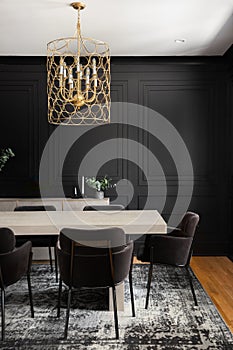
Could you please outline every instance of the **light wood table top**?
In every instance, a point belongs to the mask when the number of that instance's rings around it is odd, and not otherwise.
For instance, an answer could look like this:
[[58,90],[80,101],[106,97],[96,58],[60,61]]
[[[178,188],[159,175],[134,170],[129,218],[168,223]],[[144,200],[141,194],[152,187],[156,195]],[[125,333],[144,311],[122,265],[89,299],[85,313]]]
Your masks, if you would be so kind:
[[123,211],[62,211],[40,212],[0,212],[0,227],[9,227],[14,231],[16,235],[58,235],[61,229],[65,227],[84,229],[94,229],[110,227],[120,227],[124,230],[126,234],[136,234],[140,235],[145,234],[165,234],[167,231],[167,227],[166,223],[160,214],[155,210],[127,210]]

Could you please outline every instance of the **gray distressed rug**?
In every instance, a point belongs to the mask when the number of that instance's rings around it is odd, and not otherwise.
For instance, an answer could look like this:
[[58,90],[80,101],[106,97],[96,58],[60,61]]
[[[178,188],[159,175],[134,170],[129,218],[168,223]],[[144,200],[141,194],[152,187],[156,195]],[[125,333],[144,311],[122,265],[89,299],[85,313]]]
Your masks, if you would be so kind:
[[[65,320],[65,308],[61,308],[61,316],[59,320],[56,315],[57,292],[58,288],[54,274],[50,274],[49,265],[33,265],[31,273],[35,314],[35,319],[30,318],[30,312],[26,279],[22,280],[7,289],[6,298],[6,341],[0,344],[0,349],[57,349],[61,350],[88,349],[92,350],[101,349],[105,350],[126,349],[142,350],[147,349],[175,350],[188,349],[192,350],[233,349],[233,336],[223,321],[215,307],[195,277],[194,284],[199,305],[195,308],[190,289],[183,270],[164,266],[156,266],[154,270],[150,301],[148,310],[144,309],[146,290],[146,282],[148,269],[148,265],[134,265],[133,272],[133,277],[136,311],[136,318],[131,317],[130,297],[127,281],[125,285],[125,312],[119,312],[119,320],[120,340],[115,340],[113,313],[105,310],[107,303],[106,293],[100,293],[95,294],[85,291],[73,298],[73,306],[71,310],[68,337],[66,341],[62,340]],[[66,291],[64,287],[63,300],[63,307],[65,307]]]

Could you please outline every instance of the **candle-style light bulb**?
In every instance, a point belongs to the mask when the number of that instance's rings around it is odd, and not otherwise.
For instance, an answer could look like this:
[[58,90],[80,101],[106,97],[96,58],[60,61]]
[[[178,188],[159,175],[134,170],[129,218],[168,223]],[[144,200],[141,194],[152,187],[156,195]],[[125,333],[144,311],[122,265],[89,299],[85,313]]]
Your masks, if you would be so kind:
[[61,58],[60,61],[59,74],[62,75],[63,75],[64,69],[64,65],[63,67],[64,63],[64,58]]
[[80,64],[78,60],[77,65],[77,67],[76,72],[79,73],[80,73]]
[[59,75],[60,75],[59,82],[59,87],[62,87],[63,80],[64,68],[63,63],[64,65],[64,60],[62,59],[60,60]]
[[94,58],[92,60],[93,76],[94,75],[96,74],[96,59]]
[[82,68],[82,64],[80,64],[80,78],[81,80],[83,75]]
[[72,73],[69,73],[68,85],[69,84],[70,85],[70,89],[73,89],[73,77]]
[[68,84],[69,82],[69,84],[73,82],[73,76],[70,72],[69,77]]
[[65,79],[67,77],[66,64],[64,61],[63,75]]
[[63,71],[64,69],[63,65],[60,65],[60,69],[59,74],[62,75],[63,75]]
[[90,73],[90,69],[91,68],[87,67],[86,72],[86,85],[90,84],[89,83]]

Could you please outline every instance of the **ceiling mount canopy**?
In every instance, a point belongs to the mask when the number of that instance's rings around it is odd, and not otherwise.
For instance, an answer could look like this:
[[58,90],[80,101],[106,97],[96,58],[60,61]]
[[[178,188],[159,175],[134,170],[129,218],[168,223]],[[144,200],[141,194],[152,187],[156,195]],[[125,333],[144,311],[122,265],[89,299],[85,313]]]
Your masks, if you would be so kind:
[[74,9],[79,10],[83,10],[86,6],[84,3],[80,2],[74,2],[69,5],[72,6]]
[[78,13],[77,28],[74,37],[56,39],[48,43],[47,48],[47,81],[48,103],[48,122],[54,124],[77,125],[88,125],[110,123],[110,55],[108,45],[104,42],[89,38],[85,38],[81,36],[80,15],[80,11],[85,8],[85,4],[81,2],[75,2],[70,4]]

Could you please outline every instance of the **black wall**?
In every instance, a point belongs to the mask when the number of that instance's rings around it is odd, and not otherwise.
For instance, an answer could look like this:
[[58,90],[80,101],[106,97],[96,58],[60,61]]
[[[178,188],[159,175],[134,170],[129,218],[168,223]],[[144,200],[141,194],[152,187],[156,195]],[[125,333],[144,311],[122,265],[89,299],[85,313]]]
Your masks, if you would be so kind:
[[226,151],[227,160],[228,164],[228,190],[227,197],[229,216],[229,246],[228,252],[231,259],[233,262],[233,220],[232,222],[233,214],[233,45],[224,56],[227,60],[227,80],[228,86],[226,98],[227,98],[227,111],[228,121],[227,128],[228,128],[227,132],[227,136],[226,136],[229,141],[228,147],[228,151]]
[[[195,254],[231,254],[233,241],[231,233],[231,223],[233,184],[233,151],[228,151],[233,149],[232,120],[233,108],[232,104],[233,74],[233,66],[231,62],[231,51],[223,57],[151,58],[112,58],[111,71],[112,82],[111,87],[112,101],[120,101],[136,103],[152,108],[167,118],[178,130],[185,142],[192,158],[195,176],[193,197],[189,209],[199,213],[201,217],[195,248]],[[47,121],[46,68],[45,57],[0,57],[0,96],[1,108],[0,147],[11,147],[17,156],[9,162],[0,176],[0,197],[39,197],[38,172],[41,155],[46,142],[56,126],[49,125]],[[83,139],[77,147],[75,161],[72,152],[63,169],[63,183],[67,197],[72,194],[72,188],[76,181],[74,161],[78,164],[85,152],[93,145],[109,137],[118,137],[126,132],[132,138],[152,149],[162,159],[164,152],[149,135],[141,135],[140,131],[130,128],[126,131],[116,125],[108,125],[100,128],[94,135],[91,131],[87,140]],[[135,194],[128,207],[130,209],[143,208],[147,192],[147,184],[142,172],[129,162],[118,160],[104,166],[100,173],[106,173],[114,179],[129,178],[134,185]],[[168,197],[163,215],[168,218],[173,206],[177,192],[175,167],[168,167],[167,179]],[[151,208],[156,208],[156,202],[160,184],[154,180],[154,197],[151,202]],[[48,194],[50,196],[59,196],[55,181]],[[111,190],[108,195],[113,198],[117,195]]]

